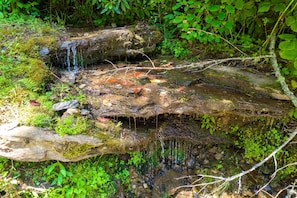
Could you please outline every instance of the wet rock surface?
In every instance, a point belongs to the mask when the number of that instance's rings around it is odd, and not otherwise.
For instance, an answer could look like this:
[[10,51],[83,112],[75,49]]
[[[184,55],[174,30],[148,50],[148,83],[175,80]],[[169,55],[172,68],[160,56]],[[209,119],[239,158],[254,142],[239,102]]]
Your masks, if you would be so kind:
[[[85,94],[86,100],[83,106],[78,100],[72,100],[56,103],[53,107],[53,111],[59,111],[61,115],[61,120],[70,116],[83,116],[92,123],[83,137],[97,140],[98,145],[84,148],[82,153],[78,152],[74,157],[70,157],[69,150],[76,149],[86,143],[78,141],[82,136],[73,136],[61,137],[47,130],[33,128],[11,127],[3,127],[2,135],[6,136],[1,155],[13,159],[27,161],[59,160],[64,161],[75,161],[93,156],[110,153],[124,153],[149,146],[153,142],[161,142],[177,139],[196,145],[217,144],[229,144],[233,142],[220,133],[210,133],[209,128],[201,129],[202,115],[213,116],[220,124],[220,130],[228,130],[231,125],[241,126],[249,124],[260,118],[269,119],[280,119],[289,112],[291,106],[285,95],[281,91],[273,76],[261,78],[260,74],[247,73],[238,69],[224,66],[216,66],[203,72],[191,72],[180,69],[180,65],[175,66],[171,64],[168,68],[161,64],[153,67],[141,66],[137,64],[127,64],[123,63],[115,65],[101,65],[95,70],[80,70],[75,73],[75,82],[69,81],[70,85]],[[55,150],[47,145],[54,144],[52,139],[60,141],[62,145],[68,145],[66,149]],[[18,134],[22,134],[21,138],[15,140],[12,130],[17,130]],[[216,160],[222,159],[224,153],[214,153]],[[21,153],[29,151],[30,155],[16,155],[16,149]],[[193,166],[193,159],[188,159],[188,166]],[[61,78],[67,81],[70,76],[66,74]],[[38,142],[33,146],[25,141]],[[75,141],[70,139],[75,137]],[[20,132],[25,129],[24,133]]]
[[152,71],[147,75],[143,68],[137,72],[137,66],[132,69],[122,70],[116,70],[109,75],[102,75],[102,69],[81,71],[78,84],[84,84],[83,92],[88,96],[88,101],[92,107],[92,113],[96,116],[124,116],[148,118],[163,114],[193,115],[224,113],[240,114],[242,116],[260,116],[264,115],[277,116],[282,116],[290,109],[290,103],[286,101],[288,99],[281,91],[274,77],[262,77],[258,74],[248,73],[237,69],[223,66],[218,66],[200,73],[188,73],[180,70],[176,70],[157,72]]

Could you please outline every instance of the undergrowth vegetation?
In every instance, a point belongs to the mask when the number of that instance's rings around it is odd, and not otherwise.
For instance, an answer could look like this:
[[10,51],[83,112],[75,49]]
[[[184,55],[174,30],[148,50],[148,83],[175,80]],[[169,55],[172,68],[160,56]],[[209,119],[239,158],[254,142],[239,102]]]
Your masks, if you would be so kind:
[[[118,196],[117,187],[122,186],[127,191],[131,189],[130,184],[130,176],[129,169],[137,168],[144,164],[145,160],[139,152],[131,153],[134,156],[127,162],[123,161],[116,155],[106,155],[101,157],[97,157],[79,162],[74,163],[50,162],[29,163],[17,162],[12,163],[7,159],[1,158],[0,171],[3,177],[2,180],[9,177],[16,179],[21,179],[26,180],[27,184],[33,185],[41,188],[49,185],[49,189],[42,192],[43,196],[56,198],[57,197],[64,197],[68,198],[75,197],[109,197]],[[6,180],[6,182],[1,182],[1,190],[7,194],[4,196],[23,197],[34,197],[38,196],[37,192],[24,189],[21,191],[17,191],[17,184],[12,180]]]

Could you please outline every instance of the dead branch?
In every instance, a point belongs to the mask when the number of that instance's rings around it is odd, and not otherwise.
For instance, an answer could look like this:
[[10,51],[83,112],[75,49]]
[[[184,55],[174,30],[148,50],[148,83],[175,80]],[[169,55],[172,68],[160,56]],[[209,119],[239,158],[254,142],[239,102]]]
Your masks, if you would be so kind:
[[[238,194],[241,190],[241,179],[243,176],[248,174],[252,172],[263,165],[265,163],[272,158],[275,158],[275,155],[287,145],[297,134],[297,127],[290,135],[288,139],[280,146],[276,149],[269,155],[261,161],[253,166],[253,167],[247,170],[233,176],[227,177],[220,177],[216,176],[200,174],[196,176],[200,178],[198,179],[201,180],[201,178],[211,178],[216,180],[214,181],[197,184],[195,184],[196,180],[192,185],[188,185],[180,186],[174,189],[175,191],[182,188],[183,188],[203,187],[207,186],[220,183],[220,185],[213,189],[212,194],[217,192],[221,190],[227,186],[231,181],[237,180],[239,181]],[[297,165],[297,161],[296,163],[289,164],[281,168],[275,170],[275,171],[272,175],[272,176],[277,174],[277,172],[289,166],[293,165]],[[263,191],[263,188],[259,189]],[[177,178],[175,179],[179,179],[181,178]]]
[[297,107],[297,99],[293,92],[291,92],[287,85],[285,81],[285,78],[281,75],[280,70],[278,66],[278,65],[275,53],[274,51],[275,47],[276,37],[274,33],[271,37],[270,42],[270,48],[269,46],[270,56],[271,54],[270,58],[272,65],[273,68],[275,72],[275,76],[276,76],[278,81],[279,81],[284,92],[291,100],[295,107]]
[[237,57],[214,60],[211,60],[198,62],[187,64],[176,65],[175,67],[156,67],[150,59],[151,64],[152,62],[152,67],[139,67],[135,66],[129,67],[116,68],[109,70],[102,71],[97,73],[97,75],[105,75],[110,73],[114,73],[125,70],[125,71],[134,70],[168,70],[185,69],[186,71],[195,72],[201,72],[217,65],[230,61],[240,61],[255,60],[262,59],[271,58],[271,55],[261,55],[263,56],[249,57]]

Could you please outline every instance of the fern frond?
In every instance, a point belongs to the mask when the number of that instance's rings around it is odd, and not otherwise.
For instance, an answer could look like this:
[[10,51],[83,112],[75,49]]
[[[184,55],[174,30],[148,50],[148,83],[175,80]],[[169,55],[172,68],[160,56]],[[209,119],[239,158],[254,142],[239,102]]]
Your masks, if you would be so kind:
[[23,88],[31,91],[35,91],[37,89],[37,85],[36,84],[32,79],[28,78],[23,78],[17,81],[18,85],[19,85]]

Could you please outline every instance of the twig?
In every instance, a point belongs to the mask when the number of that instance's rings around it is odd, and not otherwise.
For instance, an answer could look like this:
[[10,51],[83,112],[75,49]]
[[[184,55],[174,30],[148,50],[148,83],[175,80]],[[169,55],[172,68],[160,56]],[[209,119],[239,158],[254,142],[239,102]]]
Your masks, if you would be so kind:
[[284,166],[275,170],[273,174],[271,175],[271,179],[263,186],[255,193],[255,195],[259,193],[261,191],[272,182],[278,172],[290,166],[297,166],[297,162],[293,162],[295,163],[291,163]]
[[109,63],[116,69],[117,69],[119,68],[110,61],[106,59],[103,61],[105,61]]
[[285,81],[285,79],[281,74],[278,65],[275,53],[274,51],[275,47],[276,37],[274,33],[271,37],[269,50],[270,52],[271,57],[270,58],[272,65],[273,68],[275,72],[275,76],[276,76],[278,81],[279,81],[284,92],[291,100],[295,107],[297,107],[297,99],[293,92],[291,92],[287,85]]
[[153,67],[138,67],[136,66],[119,68],[103,71],[98,74],[100,75],[104,75],[108,73],[116,72],[124,70],[167,70],[186,69],[186,71],[199,72],[201,72],[205,70],[215,66],[222,63],[230,61],[238,60],[242,61],[260,59],[271,58],[271,55],[261,55],[263,56],[249,57],[236,57],[223,59],[215,60],[204,61],[195,63],[186,64],[178,65],[174,67],[155,67],[153,64]]
[[153,62],[150,58],[150,57],[146,55],[146,54],[141,51],[137,50],[128,50],[127,52],[132,54],[135,53],[141,54],[147,58],[151,63],[153,67],[154,69],[155,67],[155,66]]

